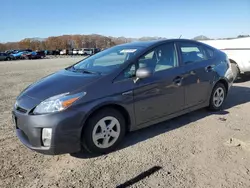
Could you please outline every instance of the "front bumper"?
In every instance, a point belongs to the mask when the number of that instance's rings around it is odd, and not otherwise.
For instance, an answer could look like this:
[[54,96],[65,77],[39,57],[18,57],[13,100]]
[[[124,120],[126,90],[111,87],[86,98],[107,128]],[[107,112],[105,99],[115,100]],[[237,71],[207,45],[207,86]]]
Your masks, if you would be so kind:
[[[56,155],[66,153],[72,153],[77,152],[81,150],[81,133],[84,120],[84,114],[76,109],[68,109],[64,111],[59,113],[43,115],[32,115],[25,113],[20,112],[16,110],[13,111],[13,119],[15,124],[16,134],[20,141],[27,147],[40,153],[51,155]],[[50,147],[43,146],[42,139],[42,128],[52,128],[52,134],[51,143]]]

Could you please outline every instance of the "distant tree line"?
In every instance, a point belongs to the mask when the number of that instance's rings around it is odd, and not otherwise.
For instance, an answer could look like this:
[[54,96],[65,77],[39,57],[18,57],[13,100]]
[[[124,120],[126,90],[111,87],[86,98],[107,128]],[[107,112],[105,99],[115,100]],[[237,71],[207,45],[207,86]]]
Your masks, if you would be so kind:
[[49,37],[46,39],[41,40],[29,39],[24,39],[18,42],[16,42],[0,43],[0,51],[3,51],[13,49],[22,49],[43,50],[51,50],[62,49],[83,48],[88,48],[92,47],[103,48],[107,48],[116,45],[117,43],[121,43],[125,41],[115,40],[112,39],[112,38],[99,35],[64,35],[62,36]]
[[115,45],[116,45],[129,42],[136,40],[145,41],[143,40],[163,39],[160,37],[144,37],[137,39],[133,38],[117,37],[110,37],[99,35],[94,34],[92,35],[66,35],[49,37],[45,39],[41,39],[31,38],[24,39],[18,42],[14,42],[0,43],[0,51],[4,51],[14,49],[16,50],[21,49],[43,50],[51,50],[66,49],[70,49],[77,48],[75,49],[84,48],[99,48],[103,49],[111,47]]

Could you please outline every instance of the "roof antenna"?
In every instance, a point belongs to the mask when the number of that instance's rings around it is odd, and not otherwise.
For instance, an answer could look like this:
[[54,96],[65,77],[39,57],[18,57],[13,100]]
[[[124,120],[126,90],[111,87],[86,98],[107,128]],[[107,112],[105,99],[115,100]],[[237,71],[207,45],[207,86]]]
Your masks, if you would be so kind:
[[181,35],[180,35],[179,39],[183,36]]

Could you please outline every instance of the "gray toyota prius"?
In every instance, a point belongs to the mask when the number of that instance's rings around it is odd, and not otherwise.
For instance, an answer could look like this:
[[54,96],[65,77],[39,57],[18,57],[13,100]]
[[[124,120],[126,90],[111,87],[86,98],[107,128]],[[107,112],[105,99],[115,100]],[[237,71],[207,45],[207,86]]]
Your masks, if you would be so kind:
[[17,136],[25,146],[40,153],[53,155],[67,153],[74,153],[85,149],[92,153],[100,154],[112,151],[123,139],[127,132],[137,130],[201,108],[207,107],[212,110],[220,110],[222,107],[234,78],[228,58],[226,54],[210,46],[196,41],[183,39],[172,39],[170,40],[160,40],[145,42],[138,42],[122,44],[105,50],[87,58],[75,64],[41,79],[29,86],[17,97],[13,111],[13,118]]

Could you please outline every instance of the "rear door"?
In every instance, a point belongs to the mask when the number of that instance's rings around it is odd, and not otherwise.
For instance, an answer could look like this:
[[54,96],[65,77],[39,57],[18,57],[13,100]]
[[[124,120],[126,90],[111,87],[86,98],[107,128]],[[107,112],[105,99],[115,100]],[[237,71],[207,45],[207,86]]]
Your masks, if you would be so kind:
[[182,82],[185,89],[185,108],[187,108],[198,105],[205,102],[209,97],[215,75],[213,69],[215,65],[214,59],[207,54],[204,46],[198,43],[194,42],[178,42],[178,47],[182,65],[184,67],[183,82]]

